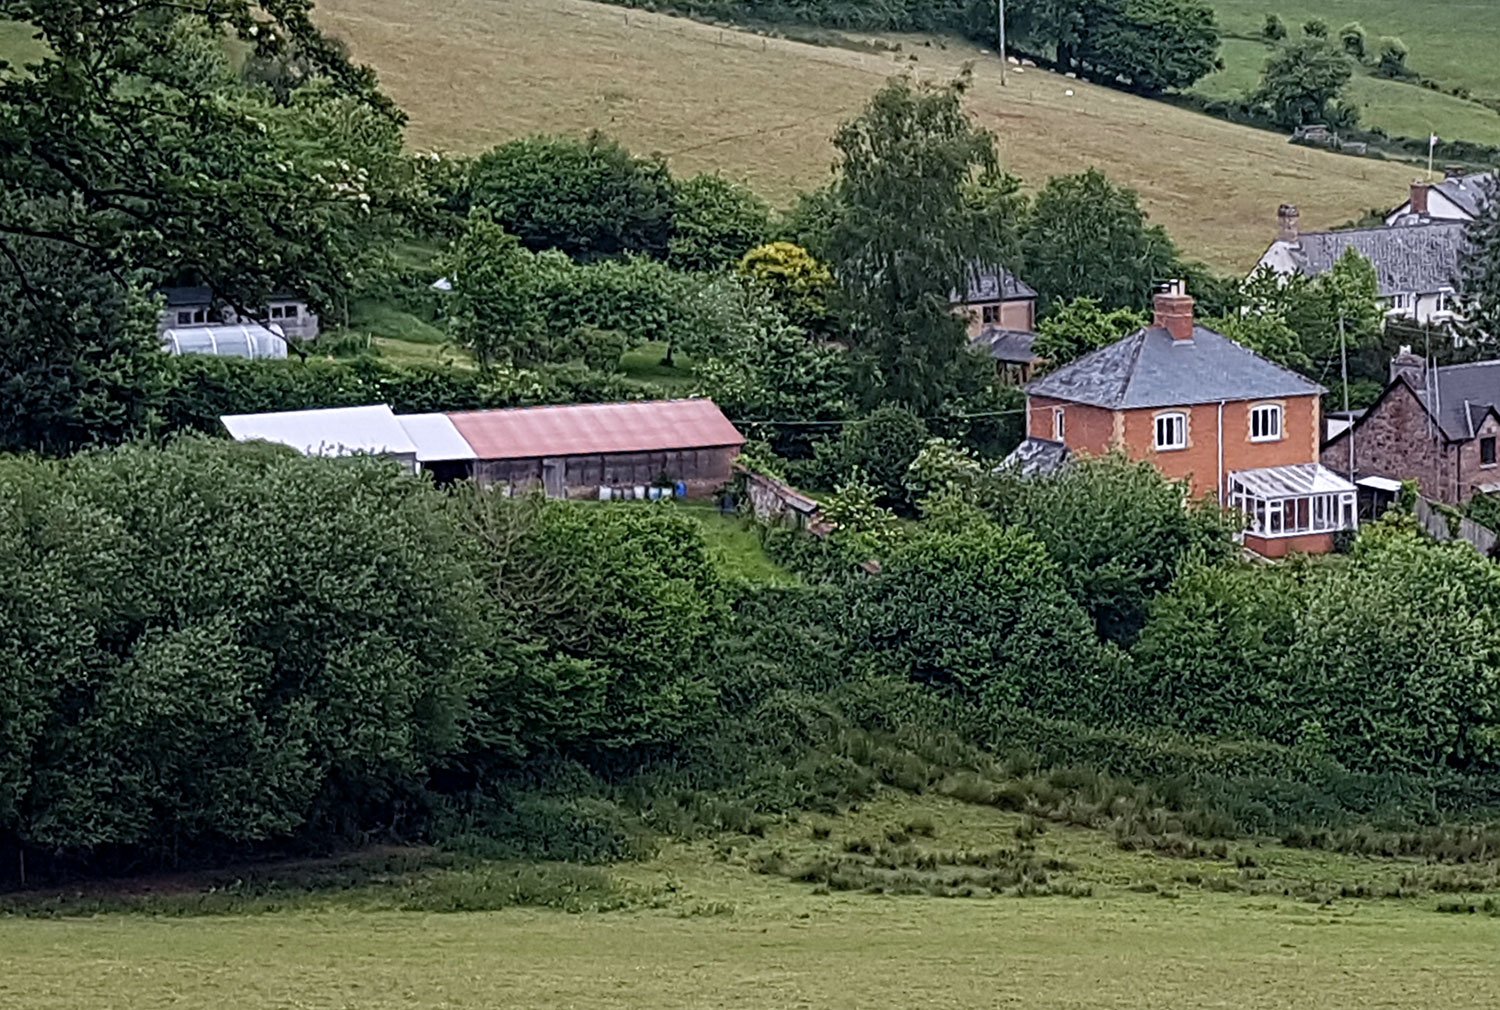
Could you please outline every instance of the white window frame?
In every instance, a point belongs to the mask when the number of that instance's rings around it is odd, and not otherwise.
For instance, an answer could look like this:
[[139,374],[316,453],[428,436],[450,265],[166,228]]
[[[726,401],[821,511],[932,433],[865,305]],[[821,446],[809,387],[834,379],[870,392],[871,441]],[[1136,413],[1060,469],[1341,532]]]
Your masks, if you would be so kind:
[[1062,442],[1065,440],[1066,428],[1065,409],[1062,407],[1053,407],[1053,435],[1054,441]]
[[[1188,448],[1188,415],[1181,411],[1169,411],[1156,414],[1154,418],[1154,442],[1156,451],[1179,451]],[[1178,440],[1163,442],[1163,423],[1168,424],[1167,433],[1172,435],[1174,425]]]
[[[1282,441],[1285,436],[1284,419],[1284,410],[1281,404],[1256,404],[1251,408],[1250,417],[1250,440],[1257,443]],[[1274,434],[1266,434],[1263,427],[1262,434],[1256,435],[1257,421],[1262,416],[1274,418]]]

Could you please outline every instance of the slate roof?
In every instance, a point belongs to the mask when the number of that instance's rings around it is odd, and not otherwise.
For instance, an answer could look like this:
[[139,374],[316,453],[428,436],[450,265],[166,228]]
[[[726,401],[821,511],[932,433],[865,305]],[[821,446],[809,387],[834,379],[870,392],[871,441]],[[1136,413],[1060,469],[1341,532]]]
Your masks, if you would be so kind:
[[1260,356],[1216,332],[1197,325],[1191,341],[1175,341],[1164,328],[1150,327],[1087,355],[1027,385],[1028,394],[1113,409],[1151,408],[1322,394],[1325,388]]
[[1065,443],[1037,438],[1026,438],[999,464],[998,471],[1014,473],[1024,478],[1044,477],[1053,475],[1064,469],[1071,462],[1071,454]]
[[1438,183],[1432,184],[1432,189],[1439,192],[1471,217],[1476,217],[1482,212],[1485,195],[1484,184],[1494,173],[1471,173],[1471,174],[1449,177]]
[[950,293],[950,301],[956,303],[967,303],[1037,299],[1037,292],[1003,266],[977,263],[970,264],[967,292],[962,294],[956,290]]
[[745,439],[712,401],[704,399],[677,400],[575,405],[451,413],[447,415],[461,438],[471,446],[478,460],[496,460],[578,455],[594,455],[740,446]]
[[213,301],[212,290],[206,286],[194,286],[190,287],[169,287],[161,289],[168,308],[175,308],[188,306],[211,305]]
[[1472,438],[1488,413],[1500,405],[1500,360],[1428,368],[1422,388],[1414,383],[1413,387],[1436,421],[1444,436],[1451,441],[1466,441]]
[[1455,288],[1465,229],[1464,222],[1440,222],[1425,223],[1339,231],[1302,233],[1296,243],[1275,243],[1285,248],[1298,272],[1304,276],[1315,277],[1328,272],[1348,249],[1353,248],[1372,262],[1377,275],[1379,294],[1385,296],[1401,293],[1430,294]]
[[1037,360],[1033,348],[1037,335],[1031,332],[988,326],[969,342],[974,349],[985,351],[998,361],[1020,364],[1030,364]]

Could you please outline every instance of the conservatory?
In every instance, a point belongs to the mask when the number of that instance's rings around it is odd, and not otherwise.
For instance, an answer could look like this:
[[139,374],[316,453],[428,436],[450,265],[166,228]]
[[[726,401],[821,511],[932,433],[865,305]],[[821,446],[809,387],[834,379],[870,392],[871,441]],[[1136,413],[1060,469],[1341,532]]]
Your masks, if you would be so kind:
[[1229,506],[1246,516],[1245,545],[1263,556],[1279,557],[1291,552],[1322,553],[1331,549],[1333,534],[1357,528],[1356,486],[1316,462],[1235,472],[1229,475]]
[[287,340],[278,330],[251,323],[247,324],[216,324],[165,329],[161,337],[164,350],[173,355],[204,355],[256,359],[285,359],[288,355]]

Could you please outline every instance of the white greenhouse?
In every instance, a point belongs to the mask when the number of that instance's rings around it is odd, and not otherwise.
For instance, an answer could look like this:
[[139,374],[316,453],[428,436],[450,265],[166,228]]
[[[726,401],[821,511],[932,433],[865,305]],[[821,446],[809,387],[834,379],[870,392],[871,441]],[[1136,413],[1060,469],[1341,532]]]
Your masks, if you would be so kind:
[[288,355],[287,341],[278,329],[251,324],[219,324],[165,329],[161,337],[164,350],[173,355],[205,355],[254,359],[285,359]]

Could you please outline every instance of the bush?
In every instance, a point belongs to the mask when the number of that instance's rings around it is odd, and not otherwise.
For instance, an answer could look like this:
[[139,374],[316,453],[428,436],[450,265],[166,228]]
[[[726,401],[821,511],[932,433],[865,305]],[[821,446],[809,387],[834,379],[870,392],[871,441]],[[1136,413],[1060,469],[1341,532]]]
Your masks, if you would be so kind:
[[665,259],[674,228],[676,193],[670,174],[662,160],[637,158],[617,142],[595,132],[585,139],[541,136],[504,143],[474,160],[468,175],[473,206],[487,210],[502,227],[533,251],[556,249],[576,259],[588,261],[634,253]]
[[872,662],[885,673],[959,690],[994,704],[1017,705],[1046,712],[1076,711],[1099,671],[1100,657],[1087,615],[1069,596],[1060,572],[1040,543],[1020,531],[1004,530],[981,521],[954,532],[920,532],[901,543],[883,559],[881,573],[857,589],[852,620],[853,640],[869,652]]
[[1339,40],[1344,52],[1352,58],[1361,61],[1367,56],[1367,32],[1359,22],[1351,22],[1339,30]]
[[1303,23],[1302,30],[1303,34],[1309,38],[1324,39],[1328,37],[1330,28],[1328,23],[1325,19],[1314,17]]
[[1398,37],[1381,37],[1374,74],[1377,76],[1397,80],[1409,78],[1411,74],[1406,65],[1406,61],[1409,51],[1407,47]]
[[1288,32],[1285,22],[1278,13],[1267,13],[1261,31],[1261,38],[1268,43],[1277,43],[1287,38]]
[[829,487],[852,480],[857,473],[875,489],[877,505],[902,511],[911,511],[906,482],[908,470],[930,437],[926,423],[902,407],[887,406],[845,426],[838,439],[820,444],[808,470],[809,482],[819,487]]
[[429,762],[457,745],[457,721],[486,636],[476,586],[433,492],[388,464],[371,460],[317,461],[278,448],[183,439],[165,451],[131,447],[50,464],[18,459],[3,463],[4,576],[0,576],[0,633],[8,644],[0,668],[4,699],[0,704],[0,848],[37,848],[33,872],[113,853],[153,860],[186,858],[278,840],[341,837],[373,823],[398,824]]

